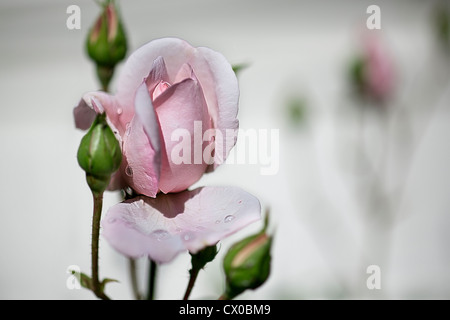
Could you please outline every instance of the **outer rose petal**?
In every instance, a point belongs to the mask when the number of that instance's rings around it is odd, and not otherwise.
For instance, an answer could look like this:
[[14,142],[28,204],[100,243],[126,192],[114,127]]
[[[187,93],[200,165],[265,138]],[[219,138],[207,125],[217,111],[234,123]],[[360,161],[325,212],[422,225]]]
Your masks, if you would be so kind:
[[152,68],[145,81],[147,85],[148,91],[152,94],[153,91],[160,81],[167,82],[169,81],[169,79],[164,59],[160,55],[157,59],[153,61],[153,65]]
[[126,129],[123,148],[125,157],[124,163],[121,167],[123,179],[138,193],[146,195],[154,198],[159,189],[158,184],[160,176],[161,159],[160,148],[160,131],[155,112],[145,83],[143,83],[138,89],[136,93],[135,102],[136,115]]
[[99,91],[97,92],[90,92],[84,95],[77,106],[73,110],[75,119],[76,127],[87,131],[95,118],[95,115],[105,112],[107,116],[107,121],[111,128],[114,132],[119,141],[121,141],[120,132],[122,125],[120,121],[121,110],[114,97],[104,92]]
[[120,104],[124,106],[133,106],[134,93],[137,88],[145,77],[147,77],[155,61],[159,57],[163,57],[165,62],[170,83],[174,83],[174,79],[176,74],[183,64],[192,56],[195,49],[186,42],[180,39],[174,38],[163,38],[154,40],[144,45],[138,49],[129,57],[120,74],[118,80],[118,91],[116,96]]
[[223,163],[226,159],[230,151],[236,143],[237,137],[235,134],[227,134],[227,132],[231,133],[239,128],[239,123],[237,118],[239,95],[239,89],[236,76],[231,66],[223,55],[208,48],[202,47],[198,47],[193,58],[190,63],[202,87],[210,114],[213,120],[213,127],[220,131],[223,137],[223,141],[216,141],[216,152],[214,165],[212,169]]
[[92,124],[97,114],[97,112],[91,107],[82,99],[81,99],[78,105],[78,106],[73,109],[73,112],[75,123],[76,128],[84,130],[88,130]]
[[102,222],[103,235],[112,246],[124,255],[135,258],[147,255],[153,260],[162,263],[171,261],[178,253],[187,250],[195,253],[205,247],[214,244],[248,225],[260,219],[260,204],[257,198],[246,192],[236,187],[204,187],[193,190],[174,194],[160,194],[157,198],[139,197],[118,204],[110,208]]
[[[163,92],[154,102],[155,107],[161,128],[164,143],[162,151],[162,164],[161,171],[160,190],[165,193],[172,192],[178,192],[186,189],[201,178],[206,169],[208,164],[203,160],[203,150],[209,142],[203,142],[203,132],[207,130],[211,127],[211,123],[201,88],[196,79],[187,79],[182,82],[174,85]],[[177,161],[174,162],[174,157],[179,157],[184,156],[187,152],[187,161],[181,163]]]

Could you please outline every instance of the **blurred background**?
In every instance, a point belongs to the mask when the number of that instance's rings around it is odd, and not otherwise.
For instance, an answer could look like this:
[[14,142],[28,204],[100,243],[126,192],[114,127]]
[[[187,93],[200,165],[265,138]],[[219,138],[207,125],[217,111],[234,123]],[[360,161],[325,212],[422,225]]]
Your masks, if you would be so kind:
[[[274,175],[261,175],[262,158],[255,164],[225,164],[212,174],[204,176],[196,185],[235,185],[253,193],[271,213],[271,230],[275,235],[271,278],[261,287],[238,297],[248,299],[450,299],[450,196],[450,148],[450,92],[449,9],[447,1],[352,1],[182,0],[160,1],[119,1],[121,16],[128,35],[129,53],[152,39],[170,36],[183,38],[194,46],[206,46],[222,53],[233,64],[247,64],[238,74],[241,92],[239,118],[242,129],[267,130],[272,162],[280,164]],[[99,88],[94,69],[84,50],[87,33],[101,9],[94,1],[2,0],[0,4],[0,91],[1,95],[0,224],[0,299],[94,299],[93,294],[85,289],[67,289],[68,267],[74,265],[90,275],[91,195],[75,157],[83,132],[74,128],[72,110],[84,93]],[[216,299],[225,288],[221,265],[223,255],[231,244],[260,228],[262,224],[255,224],[224,240],[218,258],[200,274],[191,299]],[[132,299],[127,262],[101,238],[100,243],[100,275],[121,281],[107,286],[107,293],[114,299]],[[188,280],[189,254],[181,254],[171,263],[158,268],[157,299],[181,299]],[[81,29],[69,30],[66,24],[69,15],[65,10],[74,3],[81,9]],[[366,11],[371,4],[380,6],[381,30],[369,30],[366,23],[372,14]],[[369,265],[380,266],[381,289],[370,290],[367,286]],[[104,209],[120,201],[119,193],[106,193]],[[138,273],[144,291],[147,263],[138,260]],[[279,145],[270,145],[270,130],[279,130]],[[116,91],[114,79],[110,91]]]

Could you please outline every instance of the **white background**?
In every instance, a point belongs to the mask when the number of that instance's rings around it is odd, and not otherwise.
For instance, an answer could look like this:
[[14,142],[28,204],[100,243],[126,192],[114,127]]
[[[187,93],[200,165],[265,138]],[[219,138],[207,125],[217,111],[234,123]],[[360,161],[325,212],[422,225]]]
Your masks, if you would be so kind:
[[[450,253],[448,249],[450,220],[450,151],[448,147],[450,128],[449,56],[442,55],[433,35],[432,20],[433,1],[261,1],[212,1],[200,0],[154,1],[120,1],[121,13],[128,33],[130,52],[154,38],[173,36],[183,38],[195,46],[207,46],[224,54],[232,64],[248,63],[249,67],[239,75],[241,94],[239,119],[243,129],[279,129],[280,134],[278,174],[270,176],[260,175],[260,165],[225,165],[195,185],[238,185],[259,197],[264,208],[270,208],[274,236],[272,274],[265,286],[239,297],[251,299],[416,298],[450,298]],[[90,273],[91,198],[75,154],[83,133],[73,127],[72,109],[84,93],[98,88],[91,62],[86,57],[83,47],[87,32],[99,11],[94,1],[4,0],[0,4],[0,153],[0,299],[90,299],[94,296],[87,290],[69,290],[66,285],[68,266],[77,264],[85,273]],[[346,66],[361,45],[361,34],[366,33],[367,6],[377,3],[381,8],[382,29],[378,32],[394,61],[396,73],[396,92],[388,107],[401,109],[391,119],[391,134],[386,137],[381,112],[365,111],[364,130],[357,131],[358,107],[348,92]],[[381,212],[366,207],[360,196],[371,176],[354,169],[353,155],[358,145],[358,133],[363,132],[365,148],[377,164],[385,142],[389,140],[390,150],[383,178],[386,194],[395,200],[395,222],[388,227],[375,227],[365,217]],[[101,240],[100,275],[121,281],[107,286],[107,293],[114,299],[132,299],[127,270],[127,261]],[[191,298],[218,298],[224,286],[221,264],[222,255],[232,243],[259,228],[257,224],[223,241],[219,256],[200,276]],[[158,270],[157,298],[180,299],[188,280],[189,256],[185,253]],[[290,124],[286,104],[291,96],[305,99],[308,113],[304,123],[296,128]],[[366,288],[366,267],[371,264],[380,265],[382,290],[372,291]],[[81,30],[68,30],[66,8],[75,3],[81,8]],[[105,209],[119,201],[119,194],[109,192],[105,197]],[[145,291],[146,260],[139,262],[139,275]]]

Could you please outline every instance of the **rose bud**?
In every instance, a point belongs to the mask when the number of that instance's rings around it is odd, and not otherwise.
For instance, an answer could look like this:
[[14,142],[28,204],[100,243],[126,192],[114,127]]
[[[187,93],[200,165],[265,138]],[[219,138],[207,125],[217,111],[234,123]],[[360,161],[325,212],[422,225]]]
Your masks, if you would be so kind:
[[259,233],[248,237],[233,245],[226,254],[223,265],[226,277],[226,290],[223,299],[232,299],[247,289],[255,289],[262,285],[268,279],[270,272],[270,265],[271,257],[270,253],[272,242],[272,237],[267,235],[264,230]]
[[115,65],[125,58],[127,50],[127,42],[125,32],[116,7],[114,2],[108,1],[104,7],[102,12],[88,34],[86,46],[88,55],[97,64],[97,73],[104,89],[107,88],[113,74]]
[[377,37],[372,36],[366,38],[364,42],[364,49],[362,53],[352,61],[349,70],[350,80],[359,96],[365,99],[373,100],[377,102],[382,103],[389,99],[393,92],[395,85],[394,65],[392,60],[385,47]]
[[98,114],[90,129],[82,139],[78,150],[77,157],[79,165],[86,173],[87,182],[93,192],[102,193],[107,187],[110,180],[111,174],[115,172],[120,166],[122,155],[119,143],[106,121],[105,114]]

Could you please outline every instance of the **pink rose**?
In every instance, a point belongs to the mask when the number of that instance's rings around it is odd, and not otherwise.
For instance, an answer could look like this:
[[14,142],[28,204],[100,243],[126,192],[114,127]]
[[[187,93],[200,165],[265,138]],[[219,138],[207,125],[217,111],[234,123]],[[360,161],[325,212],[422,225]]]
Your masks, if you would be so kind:
[[[114,96],[100,91],[86,94],[74,110],[76,126],[81,129],[87,129],[93,121],[95,114],[105,112],[109,123],[122,147],[123,157],[122,165],[111,181],[109,190],[121,189],[129,186],[137,193],[153,197],[160,191],[164,193],[178,192],[186,189],[198,180],[207,171],[211,171],[225,160],[231,148],[235,145],[236,135],[224,134],[238,128],[237,116],[239,92],[237,80],[231,66],[221,54],[204,47],[194,48],[183,40],[172,38],[166,38],[153,41],[141,47],[130,56],[118,79],[118,92]],[[174,161],[173,156],[182,156],[185,161]],[[183,152],[190,151],[192,154],[186,156]],[[180,131],[189,136],[179,136]]]
[[106,113],[107,120],[121,145],[123,155],[121,167],[113,177],[109,186],[109,190],[131,188],[140,196],[112,206],[102,221],[103,235],[113,247],[124,255],[135,258],[145,255],[160,263],[171,261],[178,253],[187,250],[194,253],[217,242],[260,218],[260,203],[256,197],[238,188],[232,187],[204,187],[193,190],[186,190],[206,172],[213,170],[225,160],[230,150],[236,143],[238,101],[239,91],[236,77],[230,65],[222,55],[208,48],[194,48],[183,40],[167,38],[153,41],[143,46],[130,56],[119,77],[117,95],[112,95],[102,92],[87,93],[73,111],[77,128],[88,129],[97,113]]

